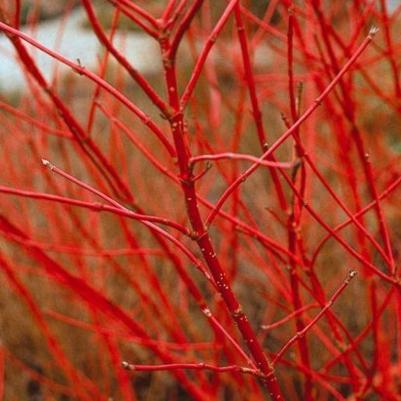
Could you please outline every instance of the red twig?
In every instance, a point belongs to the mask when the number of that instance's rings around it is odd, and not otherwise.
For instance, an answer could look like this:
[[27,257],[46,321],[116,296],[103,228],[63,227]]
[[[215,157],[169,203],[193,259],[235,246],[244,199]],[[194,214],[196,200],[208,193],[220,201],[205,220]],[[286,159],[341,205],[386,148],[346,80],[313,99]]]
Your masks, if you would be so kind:
[[[265,159],[270,155],[289,137],[294,134],[300,125],[316,110],[355,61],[366,48],[373,39],[374,36],[378,31],[376,27],[372,27],[369,34],[361,44],[347,63],[342,68],[336,76],[321,94],[321,95],[317,97],[313,103],[285,133],[280,136],[280,138],[258,159],[261,161]],[[217,202],[215,207],[207,219],[207,225],[210,225],[223,205],[226,200],[235,189],[237,187],[242,183],[257,169],[259,165],[254,164],[237,178],[225,191]]]
[[309,323],[300,331],[287,342],[276,355],[273,360],[273,364],[276,364],[282,357],[291,345],[300,339],[304,337],[309,330],[322,318],[329,308],[330,308],[345,289],[353,278],[356,276],[357,272],[355,271],[351,271],[343,283],[335,292],[330,299],[318,314],[314,317],[310,323]]
[[123,368],[130,371],[136,371],[141,372],[154,371],[185,370],[208,370],[219,373],[234,372],[253,375],[257,377],[261,377],[261,374],[259,370],[250,368],[233,365],[229,366],[216,366],[209,364],[201,362],[202,363],[179,363],[159,365],[138,365],[129,363],[124,361],[122,364]]

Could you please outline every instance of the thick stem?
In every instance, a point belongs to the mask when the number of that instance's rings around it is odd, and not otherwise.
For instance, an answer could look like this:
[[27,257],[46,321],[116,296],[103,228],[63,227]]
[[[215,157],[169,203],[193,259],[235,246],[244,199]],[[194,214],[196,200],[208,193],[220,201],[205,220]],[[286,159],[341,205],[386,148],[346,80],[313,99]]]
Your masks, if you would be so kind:
[[180,103],[175,66],[175,58],[170,58],[172,54],[168,38],[164,37],[160,42],[164,64],[166,85],[169,97],[169,104],[176,112],[170,120],[171,129],[175,145],[182,189],[184,195],[187,212],[193,231],[193,237],[200,250],[222,298],[226,306],[238,328],[256,364],[262,375],[261,381],[274,401],[284,400],[276,377],[269,361],[261,346],[251,325],[232,289],[226,274],[217,256],[209,234],[206,229],[198,207],[198,201],[191,164],[191,156],[183,113],[180,109]]

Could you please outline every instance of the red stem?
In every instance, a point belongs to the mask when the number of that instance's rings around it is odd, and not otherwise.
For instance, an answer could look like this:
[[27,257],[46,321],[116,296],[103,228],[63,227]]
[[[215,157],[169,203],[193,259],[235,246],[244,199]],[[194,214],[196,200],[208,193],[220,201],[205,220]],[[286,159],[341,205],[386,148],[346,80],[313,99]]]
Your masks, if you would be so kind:
[[227,366],[215,366],[210,364],[204,363],[178,363],[159,365],[139,365],[123,362],[123,368],[132,371],[144,372],[153,371],[157,371],[180,370],[184,369],[187,370],[210,370],[214,372],[222,373],[229,372],[235,372],[239,373],[250,374],[258,377],[262,376],[259,370],[235,365]]
[[[274,401],[284,400],[277,379],[249,321],[242,309],[232,289],[226,274],[222,267],[212,244],[210,236],[204,225],[198,206],[197,194],[193,180],[193,173],[190,167],[190,151],[187,139],[186,125],[182,114],[178,91],[175,66],[175,59],[171,59],[170,42],[164,37],[160,44],[164,60],[166,86],[168,91],[170,106],[176,110],[176,114],[169,120],[176,150],[182,190],[184,195],[187,212],[194,234],[194,238],[212,275],[218,291],[222,297],[227,308],[238,327],[247,346],[263,376],[262,382],[269,392]],[[233,0],[223,13],[228,16],[235,4]],[[218,24],[223,25],[221,18]]]
[[[322,102],[328,95],[346,72],[347,72],[350,67],[361,54],[373,39],[374,34],[378,31],[375,27],[371,29],[369,34],[361,44],[352,56],[326,88],[315,100],[298,120],[283,134],[280,137],[259,159],[261,161],[265,159],[270,155],[289,137],[294,134],[302,123],[320,106]],[[208,217],[206,223],[209,226],[212,222],[223,205],[232,192],[252,174],[260,165],[254,164],[237,178],[225,191],[216,204],[215,207]]]
[[150,128],[153,133],[158,137],[173,158],[175,155],[174,149],[161,130],[157,126],[150,117],[118,90],[95,74],[79,64],[73,62],[56,52],[47,48],[29,36],[13,28],[2,22],[0,22],[0,29],[12,36],[17,36],[55,59],[71,68],[80,75],[86,76],[89,79],[104,89],[117,99],[138,117],[144,124]]
[[275,364],[279,361],[290,346],[301,338],[303,338],[307,333],[324,315],[327,311],[334,303],[348,285],[352,279],[357,275],[356,271],[351,271],[343,283],[335,292],[326,304],[318,314],[313,318],[311,322],[306,325],[302,330],[296,333],[281,349],[277,354],[273,360],[273,364]]

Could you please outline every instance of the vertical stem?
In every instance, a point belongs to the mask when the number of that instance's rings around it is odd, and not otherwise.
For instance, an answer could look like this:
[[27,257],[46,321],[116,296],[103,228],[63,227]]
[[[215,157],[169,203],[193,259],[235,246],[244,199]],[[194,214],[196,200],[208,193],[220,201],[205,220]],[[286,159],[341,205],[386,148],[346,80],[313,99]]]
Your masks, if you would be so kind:
[[225,272],[218,259],[208,232],[205,226],[199,210],[193,174],[190,162],[191,156],[187,136],[186,125],[180,103],[178,92],[174,53],[171,49],[170,41],[166,35],[161,35],[160,45],[163,56],[165,79],[169,100],[169,104],[175,111],[174,115],[169,119],[177,156],[177,163],[179,168],[182,190],[184,195],[187,212],[193,231],[193,238],[196,242],[200,250],[227,308],[238,327],[251,354],[263,376],[261,380],[274,401],[284,400],[276,377],[269,360],[263,350],[250,323],[234,293]]
[[[245,28],[242,19],[240,5],[238,2],[234,9],[237,27],[244,67],[245,78],[248,86],[252,109],[254,119],[257,131],[260,147],[264,153],[268,148],[267,138],[263,121],[262,114],[257,96],[254,75],[252,69],[249,53],[248,43],[245,32]],[[283,210],[286,210],[287,204],[284,193],[277,171],[273,168],[269,168],[270,173],[275,187],[280,205]],[[275,161],[275,157],[272,153],[267,159],[268,160]]]
[[[289,12],[287,40],[287,46],[289,93],[291,115],[292,125],[296,122],[299,114],[296,105],[293,64],[293,32],[294,16],[290,8]],[[302,203],[303,202],[293,194],[287,223],[288,235],[288,248],[291,253],[297,254],[297,244],[299,241],[299,233]],[[300,191],[302,200],[304,197],[305,170],[302,158],[304,152],[303,147],[300,141],[299,128],[294,133],[296,155],[301,161],[301,165],[295,166],[291,177],[293,185],[297,185],[297,173],[301,168],[301,187]],[[293,306],[294,310],[298,310],[303,307],[299,286],[299,282],[296,268],[297,266],[293,259],[289,259],[290,273],[290,282]],[[310,361],[308,345],[305,337],[300,337],[298,344],[300,358],[304,366],[310,369]],[[306,401],[312,401],[312,383],[310,377],[306,375],[304,385],[304,397]],[[301,332],[305,327],[304,322],[301,316],[296,316],[295,323],[297,332]]]
[[[341,103],[344,113],[351,126],[351,134],[356,146],[366,179],[368,187],[372,197],[376,201],[375,210],[379,226],[380,233],[388,256],[391,262],[390,273],[394,274],[395,270],[394,259],[392,252],[392,248],[387,225],[386,225],[382,209],[379,201],[376,187],[374,183],[374,178],[372,168],[369,159],[369,154],[366,152],[364,144],[360,131],[356,125],[355,114],[355,108],[353,100],[350,94],[350,91],[341,78],[339,81],[339,85],[343,99]],[[313,7],[318,19],[322,35],[323,40],[336,73],[340,70],[327,32],[327,23],[318,4],[320,3],[315,0],[313,2]]]

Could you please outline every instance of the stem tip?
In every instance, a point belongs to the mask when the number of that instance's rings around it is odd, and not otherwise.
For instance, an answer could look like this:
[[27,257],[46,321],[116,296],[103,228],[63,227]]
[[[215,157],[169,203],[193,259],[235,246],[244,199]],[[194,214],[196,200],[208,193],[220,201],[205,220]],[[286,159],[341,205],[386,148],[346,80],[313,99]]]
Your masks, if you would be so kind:
[[53,170],[54,169],[54,165],[49,161],[45,159],[41,159],[41,161],[43,165],[51,170]]
[[357,274],[357,271],[353,270],[349,272],[349,279],[353,279]]
[[127,362],[126,361],[122,361],[121,365],[123,369],[130,370],[132,370],[132,366]]
[[376,26],[372,26],[369,31],[369,36],[372,38],[379,30],[380,29]]

